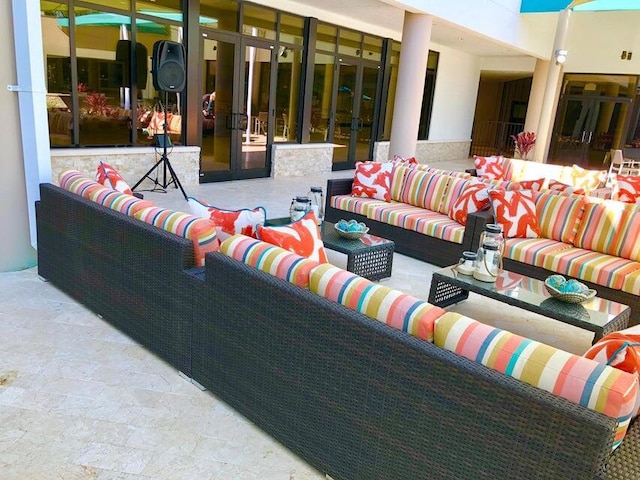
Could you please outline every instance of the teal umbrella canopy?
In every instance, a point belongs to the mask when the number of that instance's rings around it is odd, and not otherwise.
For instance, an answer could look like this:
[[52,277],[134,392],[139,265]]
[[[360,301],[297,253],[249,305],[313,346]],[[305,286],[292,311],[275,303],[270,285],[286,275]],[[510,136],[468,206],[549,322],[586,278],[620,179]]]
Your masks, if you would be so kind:
[[550,12],[559,11],[566,8],[570,8],[575,11],[606,11],[629,10],[640,10],[640,0],[522,0],[521,7],[521,13]]

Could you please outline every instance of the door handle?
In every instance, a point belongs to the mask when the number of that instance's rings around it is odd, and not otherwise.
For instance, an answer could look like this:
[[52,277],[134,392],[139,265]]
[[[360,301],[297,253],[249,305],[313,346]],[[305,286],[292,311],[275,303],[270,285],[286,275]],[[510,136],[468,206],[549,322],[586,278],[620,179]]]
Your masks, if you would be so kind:
[[592,140],[593,135],[593,131],[590,131],[589,134],[587,142],[588,143],[590,144]]
[[586,131],[582,131],[581,138],[580,142],[583,143],[584,143],[586,135]]

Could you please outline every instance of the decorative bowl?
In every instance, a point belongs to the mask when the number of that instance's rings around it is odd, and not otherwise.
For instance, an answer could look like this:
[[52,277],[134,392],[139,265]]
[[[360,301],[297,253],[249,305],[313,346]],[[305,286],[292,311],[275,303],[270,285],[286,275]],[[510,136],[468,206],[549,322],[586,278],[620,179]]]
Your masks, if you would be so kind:
[[588,288],[587,286],[573,279],[567,280],[561,275],[550,275],[545,281],[545,286],[548,292],[555,298],[563,302],[577,304],[591,299],[597,295],[596,290]]
[[334,225],[335,229],[340,236],[344,238],[354,240],[359,239],[370,230],[364,223],[353,220],[347,221],[343,219]]

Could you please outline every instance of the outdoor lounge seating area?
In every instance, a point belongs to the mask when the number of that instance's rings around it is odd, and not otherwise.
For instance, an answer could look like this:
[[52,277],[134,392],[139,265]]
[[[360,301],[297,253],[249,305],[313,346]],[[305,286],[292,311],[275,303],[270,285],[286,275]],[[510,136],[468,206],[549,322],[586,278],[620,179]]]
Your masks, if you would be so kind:
[[[222,253],[206,253],[205,270],[195,269],[194,244],[72,193],[45,184],[38,210],[43,256],[39,268],[42,276],[91,307],[95,312],[230,405],[310,463],[337,478],[430,478],[433,467],[443,472],[442,478],[497,478],[517,471],[519,478],[612,478],[629,478],[618,469],[636,468],[625,457],[635,447],[636,423],[614,454],[609,454],[615,430],[626,423],[599,413],[462,357],[446,346],[451,332],[459,322],[485,321],[476,305],[473,314],[441,310],[417,299],[424,319],[403,332],[368,317],[366,309],[356,312],[320,290],[325,275],[342,275],[340,268],[296,262],[294,282],[305,281],[300,269],[307,271],[309,290],[268,274],[272,267],[245,265],[236,258],[252,258],[229,247],[235,236],[223,242]],[[615,401],[626,409],[634,409],[636,377],[629,376],[629,389]],[[397,442],[412,446],[421,455],[405,455],[391,447]],[[393,286],[370,284],[365,290],[393,291]],[[390,283],[408,274],[396,266]],[[588,347],[588,342],[571,356],[577,360]],[[455,453],[452,457],[431,454],[442,449]],[[403,394],[385,407],[392,391]],[[493,306],[490,317],[507,317]],[[126,248],[116,238],[130,238]],[[554,448],[544,449],[552,435]],[[58,205],[69,213],[60,217]],[[87,228],[98,230],[87,238]],[[616,445],[625,432],[619,429]],[[411,412],[421,410],[419,420]],[[558,329],[553,327],[551,337],[556,337]],[[442,428],[450,423],[461,427]]]

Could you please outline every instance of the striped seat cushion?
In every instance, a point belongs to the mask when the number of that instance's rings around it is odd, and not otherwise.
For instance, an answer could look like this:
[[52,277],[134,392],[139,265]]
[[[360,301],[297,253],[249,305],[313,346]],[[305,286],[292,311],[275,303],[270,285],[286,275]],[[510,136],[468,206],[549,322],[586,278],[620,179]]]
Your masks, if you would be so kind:
[[636,295],[640,295],[640,269],[638,269],[625,276],[621,290],[625,292],[631,293]]
[[328,264],[324,264],[312,269],[310,276],[310,291],[329,299],[407,333],[427,341],[433,341],[433,326],[435,319],[443,314],[444,310],[405,293],[380,285],[337,267]]
[[319,262],[303,257],[277,246],[241,234],[237,234],[226,239],[220,244],[220,251],[226,255],[258,269],[306,289],[309,287],[309,274],[312,269],[320,264]]
[[627,204],[613,200],[601,200],[593,198],[585,205],[585,211],[574,241],[574,246],[632,260],[640,261],[640,242],[637,241],[640,236],[640,205]]
[[182,212],[165,209],[158,207],[148,207],[137,211],[133,216],[135,218],[182,237],[189,239],[193,242],[195,256],[194,261],[196,266],[203,266],[206,253],[219,250],[219,242],[215,224],[210,220],[201,218]]
[[620,444],[626,432],[635,409],[638,392],[638,380],[634,375],[599,363],[479,322],[459,314],[450,312],[435,321],[434,344],[507,375],[585,407],[617,419],[618,425],[614,441],[614,449]]
[[415,169],[413,169],[406,175],[405,184],[400,199],[401,202],[420,207],[436,212],[438,212],[441,201],[445,194],[448,182],[452,177],[445,175],[435,174]]
[[583,217],[585,206],[585,197],[581,196],[563,196],[547,193],[536,193],[534,197],[541,237],[552,239],[569,244],[573,244],[581,221]]
[[455,243],[461,244],[463,240],[465,228],[456,221],[451,219],[449,216],[422,208],[400,203],[370,206],[368,213],[369,218],[403,228],[415,231],[422,234],[446,240]]
[[354,197],[350,195],[339,195],[335,196],[332,196],[330,200],[330,205],[334,208],[362,215],[367,216],[368,208],[371,205],[376,205],[380,204],[385,205],[389,205],[389,203],[380,200],[360,197]]
[[505,258],[540,267],[544,264],[544,260],[547,255],[560,251],[573,248],[571,245],[556,241],[544,238],[510,238],[505,241],[505,249],[504,254]]
[[541,267],[558,273],[618,290],[622,289],[626,277],[640,269],[640,263],[622,258],[588,250],[573,247],[568,249],[560,250],[545,255]]

